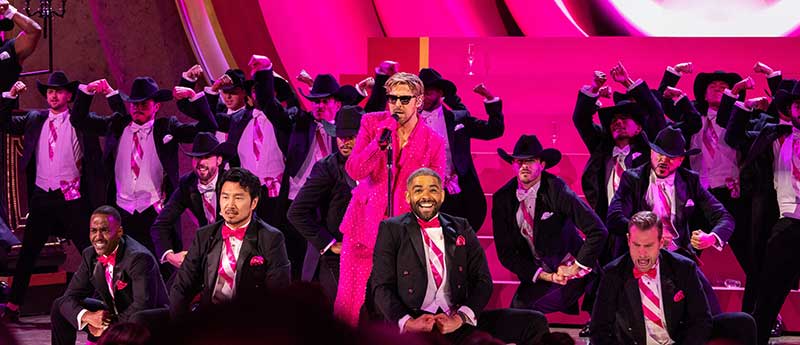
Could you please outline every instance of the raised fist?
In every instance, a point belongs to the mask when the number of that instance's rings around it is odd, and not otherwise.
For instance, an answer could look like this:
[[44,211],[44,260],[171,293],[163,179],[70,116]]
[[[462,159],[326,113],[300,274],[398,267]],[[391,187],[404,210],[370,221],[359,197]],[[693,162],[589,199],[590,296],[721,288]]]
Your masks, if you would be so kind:
[[197,79],[202,75],[203,71],[202,67],[198,64],[196,64],[190,68],[185,72],[186,76],[191,79]]
[[248,65],[251,70],[251,78],[258,71],[268,69],[272,65],[271,61],[268,57],[261,55],[252,55],[249,61]]
[[10,90],[9,91],[10,97],[15,98],[20,94],[26,91],[27,91],[27,87],[23,82],[19,81],[12,85],[12,86]]
[[299,81],[309,86],[313,86],[313,82],[314,82],[313,78],[309,75],[307,71],[303,69],[298,75],[296,78]]
[[684,74],[689,74],[693,73],[693,66],[692,62],[683,62],[685,63],[680,63],[675,65],[673,68],[678,72]]
[[674,100],[678,98],[684,94],[682,90],[672,87],[666,87],[668,88],[664,91],[663,96],[665,98]]
[[394,61],[388,60],[384,60],[376,69],[376,73],[390,76],[393,75],[399,71],[399,63]]
[[775,71],[772,68],[765,64],[759,61],[754,65],[753,69],[755,73],[759,73],[767,75],[771,74]]
[[173,87],[173,96],[175,100],[178,100],[189,99],[195,96],[197,94],[190,88],[178,86]]
[[745,100],[744,104],[746,108],[758,109],[762,111],[764,111],[769,107],[770,101],[768,97],[755,97],[757,98],[752,98]]

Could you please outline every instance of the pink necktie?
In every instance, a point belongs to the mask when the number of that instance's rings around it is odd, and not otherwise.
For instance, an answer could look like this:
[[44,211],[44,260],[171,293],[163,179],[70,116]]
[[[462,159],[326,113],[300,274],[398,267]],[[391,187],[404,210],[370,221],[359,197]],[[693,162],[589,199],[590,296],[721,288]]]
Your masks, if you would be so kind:
[[625,171],[620,162],[620,157],[618,157],[615,161],[613,184],[613,189],[615,192],[618,188],[622,176],[624,172]]
[[[246,228],[243,228],[234,230],[230,229],[227,225],[223,225],[222,231],[222,235],[224,239],[225,247],[223,248],[224,254],[228,259],[228,268],[235,276],[236,268],[236,260],[229,237],[235,237],[240,240],[243,238]],[[234,277],[228,274],[225,269],[224,260],[220,257],[218,272],[219,275],[232,289],[234,285]]]
[[253,117],[253,135],[255,140],[253,142],[253,150],[256,160],[259,161],[260,159],[261,152],[260,152],[264,137],[263,131],[257,117]]
[[[638,278],[638,285],[641,293],[647,299],[642,301],[642,307],[645,318],[650,321],[658,327],[664,329],[664,324],[659,316],[661,311],[660,304],[660,299],[648,285],[639,276]],[[647,275],[654,279],[655,274],[655,270],[651,270],[652,274],[649,272],[642,275]],[[652,305],[645,302],[648,301],[652,303]]]
[[677,235],[673,227],[671,217],[671,205],[666,195],[667,194],[666,187],[665,183],[657,183],[658,193],[660,201],[665,213],[661,218],[664,230],[669,232],[675,238],[677,238]]
[[[442,274],[437,267],[444,267],[443,265],[444,261],[443,256],[443,252],[435,245],[430,237],[425,230],[426,229],[421,227],[421,232],[426,245],[431,251],[434,255],[429,258],[429,266],[430,266],[435,285],[437,289],[441,286],[443,279]],[[435,262],[440,265],[435,265]]]
[[216,218],[216,209],[215,205],[210,202],[204,195],[201,195],[203,201],[205,214],[209,224],[214,223],[214,222]]
[[134,175],[134,178],[138,178],[140,171],[140,167],[139,163],[143,157],[143,151],[138,134],[140,130],[134,130],[132,134],[133,138],[133,148],[131,152],[131,165],[132,171]]
[[327,146],[326,146],[324,137],[322,134],[322,127],[318,127],[315,134],[316,140],[320,151],[323,157],[325,157],[329,155],[328,151]]
[[703,141],[704,145],[712,158],[714,156],[717,148],[719,139],[717,134],[714,128],[712,120],[706,116],[706,126],[703,132]]
[[528,210],[525,200],[522,200],[520,206],[525,222],[529,225],[529,230],[523,228],[522,230],[525,236],[529,239],[532,244],[535,243],[534,238],[534,220]]
[[51,117],[48,122],[50,131],[48,139],[48,150],[49,158],[52,162],[55,154],[55,147],[58,136],[56,131],[56,127],[54,123],[55,119],[54,117]]

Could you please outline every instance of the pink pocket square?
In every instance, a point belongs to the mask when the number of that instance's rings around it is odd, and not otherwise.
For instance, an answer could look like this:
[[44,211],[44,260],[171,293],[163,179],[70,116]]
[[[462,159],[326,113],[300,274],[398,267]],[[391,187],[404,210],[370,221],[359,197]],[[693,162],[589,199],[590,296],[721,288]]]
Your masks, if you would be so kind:
[[673,300],[675,302],[679,302],[685,298],[684,294],[682,290],[680,290],[674,295]]
[[125,282],[121,280],[118,280],[116,283],[116,290],[123,290],[128,284]]
[[465,244],[465,238],[463,236],[459,235],[456,240],[456,246],[464,246]]
[[264,264],[264,258],[261,256],[255,256],[251,258],[250,262],[250,266],[259,266]]

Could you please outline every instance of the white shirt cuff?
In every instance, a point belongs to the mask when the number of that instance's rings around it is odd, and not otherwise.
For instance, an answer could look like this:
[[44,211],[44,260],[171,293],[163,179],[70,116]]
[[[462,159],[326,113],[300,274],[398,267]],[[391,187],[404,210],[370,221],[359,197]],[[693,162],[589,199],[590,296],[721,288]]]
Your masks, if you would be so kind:
[[670,73],[675,75],[679,77],[683,76],[681,75],[683,74],[675,69],[675,68],[671,66],[667,66],[666,70]]
[[767,74],[767,78],[772,78],[777,76],[781,76],[782,74],[782,73],[779,69],[778,71],[774,71],[774,72],[768,75]]
[[204,86],[203,92],[209,94],[214,95],[218,95],[218,92],[213,91],[211,87],[209,86],[205,87]]
[[717,234],[712,232],[712,233],[710,234],[714,236],[716,240],[713,246],[713,247],[719,251],[722,251],[725,245],[721,239]]
[[199,99],[204,97],[205,95],[203,91],[200,92],[195,94],[195,96],[194,96],[189,99],[190,102],[193,102]]
[[737,101],[736,103],[735,101],[735,106],[743,110],[748,112],[752,112],[754,110],[751,108],[747,108],[742,101]]
[[84,329],[87,325],[87,323],[84,323],[80,320],[82,320],[82,316],[88,311],[87,309],[83,309],[78,313],[77,318],[78,330],[80,330]]
[[628,91],[630,91],[637,87],[639,85],[643,83],[644,82],[642,78],[638,79],[627,88]]
[[10,5],[9,6],[3,15],[6,19],[12,19],[13,16],[18,12],[16,8],[14,6]]
[[411,319],[411,316],[409,315],[405,315],[405,316],[401,318],[398,322],[400,333],[404,333],[405,332],[404,327],[407,321]]
[[580,90],[580,92],[589,97],[594,98],[598,97],[599,95],[599,93],[595,93],[591,91],[591,88],[593,88],[589,85],[584,85]]
[[327,245],[321,250],[320,251],[320,255],[322,255],[326,253],[337,241],[338,240],[334,239]]
[[162,264],[167,262],[166,257],[169,254],[175,252],[171,249],[170,249],[166,251],[162,255],[160,259],[160,263],[162,263]]
[[11,92],[5,91],[7,92],[3,92],[2,95],[3,98],[12,99],[16,99],[19,97],[12,97],[10,93]]
[[196,78],[192,78],[188,77],[188,76],[187,72],[182,72],[181,77],[186,80],[195,83],[193,82],[197,82],[198,79]]
[[356,85],[356,89],[359,94],[364,97],[368,97],[368,91],[360,86],[361,85]]
[[536,283],[539,277],[539,276],[543,271],[543,269],[541,268],[539,268],[534,275],[532,281],[534,283]]
[[726,95],[737,100],[738,96],[732,93],[732,90],[726,88],[724,91],[724,95]]
[[477,326],[477,321],[475,315],[475,313],[469,307],[465,306],[461,306],[458,310],[458,312],[461,312],[465,314],[467,319],[466,323],[473,326]]
[[498,102],[500,99],[499,97],[495,96],[494,98],[490,99],[485,99],[484,102],[485,103],[487,104],[492,103]]
[[582,264],[576,260],[573,262],[578,265],[582,270],[590,271],[593,270],[589,267]]
[[117,90],[113,90],[107,94],[106,97],[107,98],[109,98],[118,94],[119,94],[119,91]]
[[84,93],[88,95],[94,95],[95,93],[96,92],[92,92],[88,91],[88,85],[84,84],[80,84],[78,87],[79,90]]

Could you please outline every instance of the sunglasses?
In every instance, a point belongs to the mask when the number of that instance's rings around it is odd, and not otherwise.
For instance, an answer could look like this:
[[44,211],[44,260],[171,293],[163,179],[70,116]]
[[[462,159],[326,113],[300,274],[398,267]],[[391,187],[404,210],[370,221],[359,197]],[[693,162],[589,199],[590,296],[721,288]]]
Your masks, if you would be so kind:
[[401,103],[401,104],[406,105],[410,103],[410,102],[415,96],[412,95],[400,96],[388,94],[386,95],[388,102],[391,104],[395,104],[399,99]]

